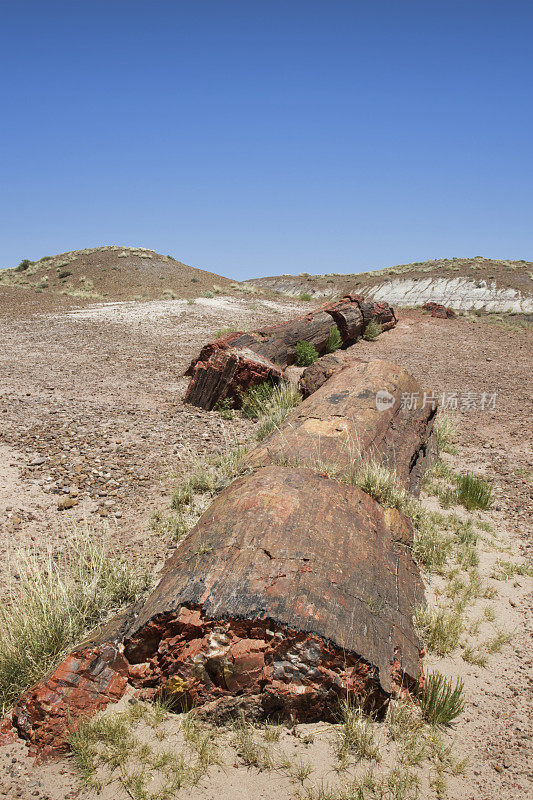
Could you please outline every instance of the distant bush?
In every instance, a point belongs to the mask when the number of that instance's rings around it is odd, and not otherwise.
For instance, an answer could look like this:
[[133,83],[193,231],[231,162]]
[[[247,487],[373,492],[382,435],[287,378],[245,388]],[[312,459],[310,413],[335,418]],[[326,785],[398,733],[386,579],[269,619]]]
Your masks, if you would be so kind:
[[201,296],[208,299],[212,299],[214,296],[214,294],[210,291],[205,291],[201,293]]
[[368,341],[372,341],[376,340],[381,333],[383,329],[381,324],[374,318],[369,322],[364,330],[363,334],[363,338]]
[[326,349],[327,353],[331,353],[339,349],[342,345],[342,341],[340,333],[336,324],[330,328],[329,333]]
[[193,283],[195,283],[199,282],[199,279],[197,277],[193,277],[189,280]]
[[302,301],[311,301],[312,297],[311,294],[307,293],[308,292],[304,292],[300,294],[299,299]]
[[301,341],[296,344],[295,351],[295,364],[298,366],[308,366],[316,361],[320,357],[315,347],[310,343],[306,341]]
[[23,259],[15,268],[15,272],[22,272],[26,270],[34,263],[27,259]]
[[58,278],[60,279],[64,279],[71,276],[73,272],[67,269],[63,269],[58,272]]

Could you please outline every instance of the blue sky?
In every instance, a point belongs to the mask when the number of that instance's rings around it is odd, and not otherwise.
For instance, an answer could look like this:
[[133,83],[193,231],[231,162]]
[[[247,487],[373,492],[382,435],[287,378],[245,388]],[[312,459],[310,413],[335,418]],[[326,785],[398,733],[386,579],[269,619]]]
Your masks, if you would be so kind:
[[0,128],[0,266],[12,266],[21,260],[99,244],[141,245],[234,278],[290,272],[349,272],[436,257],[484,255],[497,258],[533,259],[532,80],[533,3],[513,0],[338,1],[189,0],[4,2],[0,3],[1,123]]

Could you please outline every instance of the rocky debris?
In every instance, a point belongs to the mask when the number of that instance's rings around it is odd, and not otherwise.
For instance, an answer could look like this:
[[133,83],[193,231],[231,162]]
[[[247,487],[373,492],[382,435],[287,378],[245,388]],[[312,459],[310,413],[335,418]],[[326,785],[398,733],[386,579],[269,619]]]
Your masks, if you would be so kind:
[[422,307],[423,310],[430,312],[432,317],[447,319],[456,319],[457,315],[453,309],[438,303],[430,301],[423,304]]
[[191,377],[184,401],[208,410],[227,397],[238,406],[241,393],[253,385],[267,379],[278,381],[283,377],[283,369],[295,363],[297,343],[304,341],[312,345],[320,355],[326,354],[331,330],[335,324],[338,328],[344,348],[351,346],[360,338],[369,322],[375,318],[385,331],[397,324],[394,310],[386,303],[368,303],[360,295],[348,295],[340,300],[328,303],[306,314],[288,322],[255,330],[251,333],[235,332],[209,343],[203,347],[198,357],[192,361],[185,374]]
[[[414,377],[401,367],[388,361],[375,360],[367,362],[350,362],[338,371],[309,397],[296,407],[283,424],[263,441],[249,456],[248,463],[255,467],[268,463],[295,463],[316,468],[347,470],[358,459],[375,459],[395,470],[399,481],[413,493],[418,493],[422,475],[432,454],[432,437],[433,421],[436,411],[436,399],[423,392]],[[321,376],[321,368],[317,367],[315,375]]]

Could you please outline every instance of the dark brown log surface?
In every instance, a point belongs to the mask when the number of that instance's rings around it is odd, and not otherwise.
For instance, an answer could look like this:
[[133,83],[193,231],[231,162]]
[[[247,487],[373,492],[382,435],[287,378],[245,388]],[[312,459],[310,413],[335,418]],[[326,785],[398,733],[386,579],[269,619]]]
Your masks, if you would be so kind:
[[[326,383],[295,408],[280,428],[268,436],[249,456],[248,463],[253,466],[269,463],[295,463],[317,469],[322,464],[345,470],[358,458],[375,459],[395,470],[401,483],[415,493],[419,491],[420,480],[431,452],[434,411],[429,402],[423,407],[423,393],[417,381],[402,367],[384,360],[375,360],[367,362],[354,362],[332,375]],[[410,408],[409,403],[402,403],[402,398],[413,395],[418,399],[417,408]],[[380,396],[384,403],[378,405]]]

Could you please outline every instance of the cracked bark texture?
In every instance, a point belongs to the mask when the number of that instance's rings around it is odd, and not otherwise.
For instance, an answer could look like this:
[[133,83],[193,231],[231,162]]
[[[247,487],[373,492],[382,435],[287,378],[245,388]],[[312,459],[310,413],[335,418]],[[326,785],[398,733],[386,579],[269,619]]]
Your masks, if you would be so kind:
[[[432,431],[435,412],[431,402],[423,404],[424,393],[416,380],[400,366],[384,360],[374,360],[367,362],[352,362],[333,373],[325,383],[293,410],[284,423],[264,440],[249,456],[248,463],[254,467],[270,463],[292,463],[317,469],[329,469],[348,470],[355,461],[374,459],[395,470],[400,483],[415,494],[419,492],[421,478],[431,456],[433,443]],[[416,406],[408,401],[412,396],[417,400]]]
[[185,374],[192,376],[184,400],[192,404],[210,410],[227,397],[238,407],[241,393],[256,384],[267,380],[280,381],[283,377],[283,369],[295,363],[296,345],[302,341],[312,344],[321,356],[326,353],[331,328],[336,324],[341,336],[343,348],[351,346],[360,338],[369,322],[374,319],[380,323],[385,331],[395,326],[396,320],[393,309],[386,303],[366,302],[360,295],[349,295],[338,301],[327,303],[314,310],[291,321],[253,331],[249,333],[235,332],[205,345],[197,358],[192,361]]

